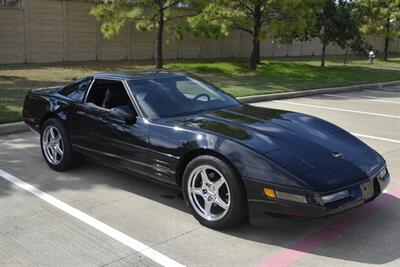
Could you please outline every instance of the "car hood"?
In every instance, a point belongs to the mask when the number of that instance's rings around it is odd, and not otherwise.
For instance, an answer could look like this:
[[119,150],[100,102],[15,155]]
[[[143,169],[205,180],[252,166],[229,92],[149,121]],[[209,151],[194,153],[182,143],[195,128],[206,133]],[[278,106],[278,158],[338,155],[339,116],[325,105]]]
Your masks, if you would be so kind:
[[292,173],[302,180],[311,187],[320,191],[327,191],[359,182],[365,179],[374,171],[384,163],[382,157],[357,138],[340,128],[330,123],[312,116],[294,112],[262,108],[246,105],[239,107],[205,112],[181,119],[179,123],[187,127],[196,128],[232,139],[263,155]]

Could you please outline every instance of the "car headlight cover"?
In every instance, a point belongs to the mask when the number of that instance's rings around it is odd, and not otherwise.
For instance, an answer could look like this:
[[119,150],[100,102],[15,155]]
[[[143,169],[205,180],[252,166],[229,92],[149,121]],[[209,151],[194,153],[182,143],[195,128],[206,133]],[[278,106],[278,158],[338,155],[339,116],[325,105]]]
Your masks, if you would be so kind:
[[322,202],[325,204],[333,202],[350,197],[350,191],[348,190],[344,190],[333,194],[327,195],[321,197]]
[[381,170],[377,177],[379,179],[383,180],[387,174],[387,168],[386,167],[382,170]]
[[291,201],[303,203],[307,203],[307,200],[305,196],[303,195],[294,194],[285,192],[276,191],[276,195],[278,199],[288,200]]

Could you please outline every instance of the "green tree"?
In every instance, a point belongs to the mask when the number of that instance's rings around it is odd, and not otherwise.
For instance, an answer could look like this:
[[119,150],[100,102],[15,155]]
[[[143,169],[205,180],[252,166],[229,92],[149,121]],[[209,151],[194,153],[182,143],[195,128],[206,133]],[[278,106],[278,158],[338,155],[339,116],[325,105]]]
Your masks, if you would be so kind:
[[345,51],[344,58],[344,64],[348,63],[347,62],[348,54],[349,50],[357,54],[365,54],[367,49],[368,45],[365,40],[365,36],[361,30],[362,25],[364,16],[364,11],[358,4],[358,0],[346,0],[337,2],[338,16],[340,23],[336,26],[338,26],[338,35],[335,43],[341,47]]
[[314,10],[315,22],[314,27],[307,29],[307,38],[318,38],[320,41],[322,46],[321,57],[321,67],[325,67],[326,55],[326,48],[331,43],[338,45],[344,49],[346,56],[349,48],[353,50],[361,50],[364,44],[363,37],[360,31],[360,14],[357,8],[356,2],[351,0],[324,0],[322,8],[316,9]]
[[174,33],[181,39],[183,26],[179,24],[184,22],[183,18],[197,14],[196,2],[177,0],[103,0],[92,8],[90,13],[101,21],[101,30],[106,38],[111,38],[120,32],[125,24],[131,22],[135,23],[137,29],[143,31],[150,31],[155,29],[157,33],[156,58],[156,68],[163,68],[163,51],[164,33],[166,30]]
[[396,38],[400,38],[400,0],[360,0],[360,5],[364,7],[366,11],[365,22],[362,28],[363,31],[368,34],[372,34],[379,37],[384,38],[384,60],[387,61],[388,59],[389,42]]
[[300,0],[220,0],[206,1],[204,0],[205,4],[202,13],[189,19],[194,35],[202,35],[206,37],[225,37],[229,35],[230,31],[235,30],[242,31],[250,35],[252,42],[252,49],[250,63],[250,69],[255,70],[260,61],[260,41],[266,38],[267,32],[271,34],[274,39],[287,40],[290,35],[285,34],[295,32],[299,34],[310,24],[310,14],[312,14],[312,10],[320,0],[310,0],[306,1]]

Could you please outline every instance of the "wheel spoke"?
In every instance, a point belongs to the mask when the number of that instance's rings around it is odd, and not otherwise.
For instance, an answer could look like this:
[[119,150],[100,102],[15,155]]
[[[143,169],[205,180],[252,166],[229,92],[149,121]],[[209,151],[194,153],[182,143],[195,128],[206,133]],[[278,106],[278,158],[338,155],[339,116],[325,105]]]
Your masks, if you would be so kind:
[[54,128],[50,128],[49,130],[50,136],[51,134],[51,139],[54,140],[56,138],[54,130]]
[[63,152],[60,147],[61,146],[57,145],[54,147],[56,153],[60,155],[62,157],[63,156]]
[[205,214],[206,216],[210,216],[211,214],[211,209],[212,203],[206,200],[204,201],[205,205],[204,203],[205,206],[204,208]]
[[51,162],[52,159],[50,146],[48,145],[46,145],[45,148],[45,152],[48,157],[48,159],[49,157]]
[[203,193],[201,188],[196,187],[191,189],[191,193],[198,195],[203,196]]
[[54,144],[60,144],[61,138],[61,136],[59,135],[53,140],[54,142]]
[[49,131],[47,131],[46,135],[45,133],[45,138],[44,139],[46,144],[50,144],[51,142],[51,136]]
[[55,151],[53,147],[54,146],[48,145],[48,153],[51,160],[52,161],[54,162],[55,160]]
[[57,160],[57,151],[55,147],[53,146],[52,150],[53,152],[53,158],[56,163]]
[[229,205],[218,196],[217,196],[214,202],[217,205],[223,209],[226,210],[229,208]]
[[211,183],[206,172],[206,170],[201,170],[201,177],[203,186],[207,184],[211,184]]
[[213,183],[213,186],[217,192],[219,190],[221,186],[225,184],[225,181],[222,179],[221,179],[217,180],[217,181]]

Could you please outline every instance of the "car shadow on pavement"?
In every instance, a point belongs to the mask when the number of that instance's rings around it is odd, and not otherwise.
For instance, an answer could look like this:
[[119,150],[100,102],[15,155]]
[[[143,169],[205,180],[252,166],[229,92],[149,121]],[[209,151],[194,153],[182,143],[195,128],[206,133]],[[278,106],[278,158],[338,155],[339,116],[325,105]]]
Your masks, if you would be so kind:
[[[50,194],[62,190],[68,190],[77,192],[77,195],[71,194],[71,197],[78,198],[82,196],[81,192],[89,190],[103,185],[109,187],[121,190],[130,194],[142,195],[147,198],[183,211],[185,208],[180,191],[172,189],[144,178],[139,178],[129,173],[84,160],[82,165],[66,172],[58,172],[54,171],[48,167],[43,158],[40,150],[38,136],[30,133],[23,133],[21,138],[11,139],[11,135],[5,136],[0,136],[0,168],[25,181],[45,192]],[[0,198],[12,193],[15,188],[11,183],[8,183],[0,189]]]
[[[336,215],[320,218],[298,218],[290,217],[282,218],[270,217],[268,222],[261,226],[255,226],[247,224],[223,231],[227,234],[257,242],[281,247],[282,250],[287,249],[285,255],[292,254],[289,250],[336,259],[367,264],[387,264],[400,258],[400,245],[398,241],[400,237],[399,227],[400,199],[392,194],[385,193],[365,205]],[[272,264],[267,258],[264,262]]]
[[[363,206],[341,214],[317,219],[294,218],[290,217],[280,218],[271,216],[264,226],[255,226],[245,223],[230,229],[215,233],[229,236],[271,246],[278,247],[278,254],[280,249],[289,249],[314,255],[354,262],[370,264],[385,264],[397,260],[400,256],[400,233],[399,229],[400,221],[400,201],[395,195],[383,194],[373,201]],[[7,137],[0,137],[0,168],[5,170],[29,183],[43,191],[57,197],[79,209],[89,211],[91,207],[123,198],[128,200],[140,197],[169,207],[179,211],[189,213],[179,192],[164,186],[130,174],[96,164],[87,162],[80,167],[64,173],[59,173],[51,170],[45,163],[40,152],[37,138],[27,133],[18,138],[12,140]],[[16,188],[7,183],[1,183],[0,194],[0,199],[11,195]],[[310,248],[305,241],[312,236],[318,240],[320,234],[320,239],[316,246]],[[326,239],[324,235],[328,230],[331,238]],[[189,219],[182,223],[189,221],[194,224],[195,219]],[[112,195],[107,195],[108,190],[112,188]],[[95,189],[99,192],[94,194]]]

